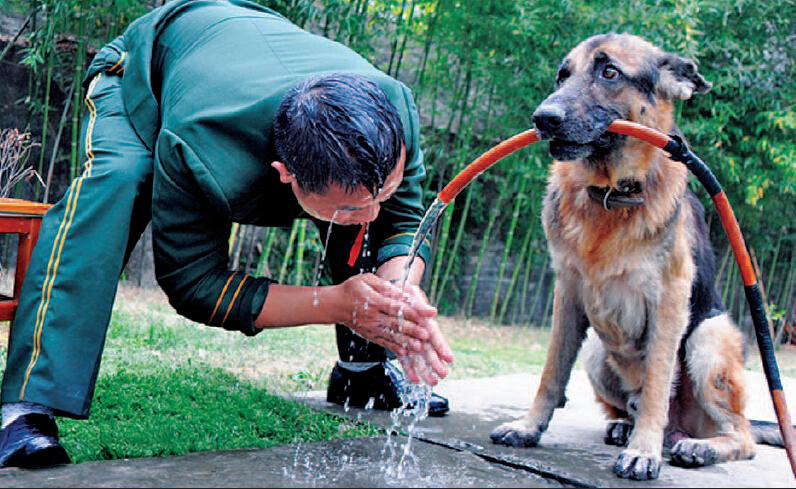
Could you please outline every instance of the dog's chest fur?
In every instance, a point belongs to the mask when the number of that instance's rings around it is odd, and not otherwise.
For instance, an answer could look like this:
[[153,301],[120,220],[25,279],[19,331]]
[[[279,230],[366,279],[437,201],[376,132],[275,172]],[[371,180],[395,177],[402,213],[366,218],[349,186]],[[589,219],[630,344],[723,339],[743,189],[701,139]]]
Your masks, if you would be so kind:
[[631,360],[641,355],[651,330],[655,328],[658,305],[664,284],[664,277],[673,259],[673,249],[681,218],[678,206],[671,207],[667,215],[656,224],[648,209],[641,208],[605,210],[589,198],[584,187],[552,175],[549,185],[543,212],[544,227],[554,266],[562,287],[568,287],[582,307],[590,323],[605,345],[617,358]]

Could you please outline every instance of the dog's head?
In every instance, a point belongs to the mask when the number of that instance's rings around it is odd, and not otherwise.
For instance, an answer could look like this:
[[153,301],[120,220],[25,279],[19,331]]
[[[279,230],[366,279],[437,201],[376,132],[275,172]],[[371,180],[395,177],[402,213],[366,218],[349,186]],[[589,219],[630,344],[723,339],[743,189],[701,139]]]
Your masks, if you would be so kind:
[[639,37],[625,34],[606,34],[592,37],[579,44],[565,57],[558,70],[555,91],[542,102],[533,114],[534,123],[541,136],[550,139],[550,154],[558,161],[582,160],[593,163],[603,161],[626,144],[625,138],[606,132],[609,125],[616,119],[626,119],[666,132],[672,129],[673,99],[689,99],[693,93],[704,93],[710,89],[710,84],[698,73],[696,65],[692,60],[666,52]]

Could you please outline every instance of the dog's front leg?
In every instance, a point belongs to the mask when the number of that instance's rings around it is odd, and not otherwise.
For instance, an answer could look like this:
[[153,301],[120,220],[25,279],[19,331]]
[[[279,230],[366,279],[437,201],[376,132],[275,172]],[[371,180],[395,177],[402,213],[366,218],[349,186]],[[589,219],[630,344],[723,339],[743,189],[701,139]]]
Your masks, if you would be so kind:
[[526,416],[515,421],[502,424],[493,430],[491,437],[493,443],[517,447],[529,447],[537,445],[542,433],[546,430],[555,408],[563,406],[565,399],[565,391],[576,356],[583,341],[588,324],[583,308],[575,293],[576,287],[559,277],[556,281],[554,296],[553,329],[545,365],[538,390],[530,411]]
[[627,447],[619,456],[612,470],[620,477],[638,480],[649,480],[657,478],[660,470],[664,430],[667,424],[670,396],[679,342],[688,320],[688,288],[685,280],[675,283],[670,283],[662,294],[656,317],[651,319],[648,325],[650,338],[645,354],[643,384],[638,401],[638,409],[635,421],[635,426]]

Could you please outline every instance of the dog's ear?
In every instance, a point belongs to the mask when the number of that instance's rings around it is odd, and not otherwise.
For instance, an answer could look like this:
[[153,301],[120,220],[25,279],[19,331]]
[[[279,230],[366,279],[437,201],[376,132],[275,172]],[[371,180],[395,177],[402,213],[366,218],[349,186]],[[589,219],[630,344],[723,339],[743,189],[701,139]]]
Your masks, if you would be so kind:
[[660,60],[658,64],[659,71],[658,92],[663,96],[670,99],[678,98],[684,100],[689,99],[693,93],[705,93],[709,91],[712,85],[711,83],[706,81],[698,72],[696,64],[693,60],[670,53],[666,53]]

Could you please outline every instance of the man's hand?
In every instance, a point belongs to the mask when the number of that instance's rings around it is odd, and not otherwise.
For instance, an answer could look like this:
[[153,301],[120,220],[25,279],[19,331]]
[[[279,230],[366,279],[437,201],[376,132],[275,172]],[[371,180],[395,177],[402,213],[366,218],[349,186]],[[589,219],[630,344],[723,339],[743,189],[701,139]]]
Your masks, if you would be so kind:
[[429,320],[437,315],[437,311],[426,301],[412,301],[409,294],[404,294],[399,287],[373,274],[360,274],[352,277],[335,287],[336,321],[345,325],[366,339],[387,348],[400,356],[408,356],[411,352],[422,353],[426,348],[425,344],[435,341],[435,336],[428,326]]
[[[424,342],[422,351],[411,352],[405,357],[399,355],[403,367],[410,381],[414,383],[424,382],[430,386],[434,386],[449,373],[446,365],[453,362],[454,356],[435,319],[432,317],[425,321],[422,325],[429,334],[428,340]],[[412,284],[406,284],[404,290],[410,303],[427,305],[431,307],[427,297],[419,286]]]

